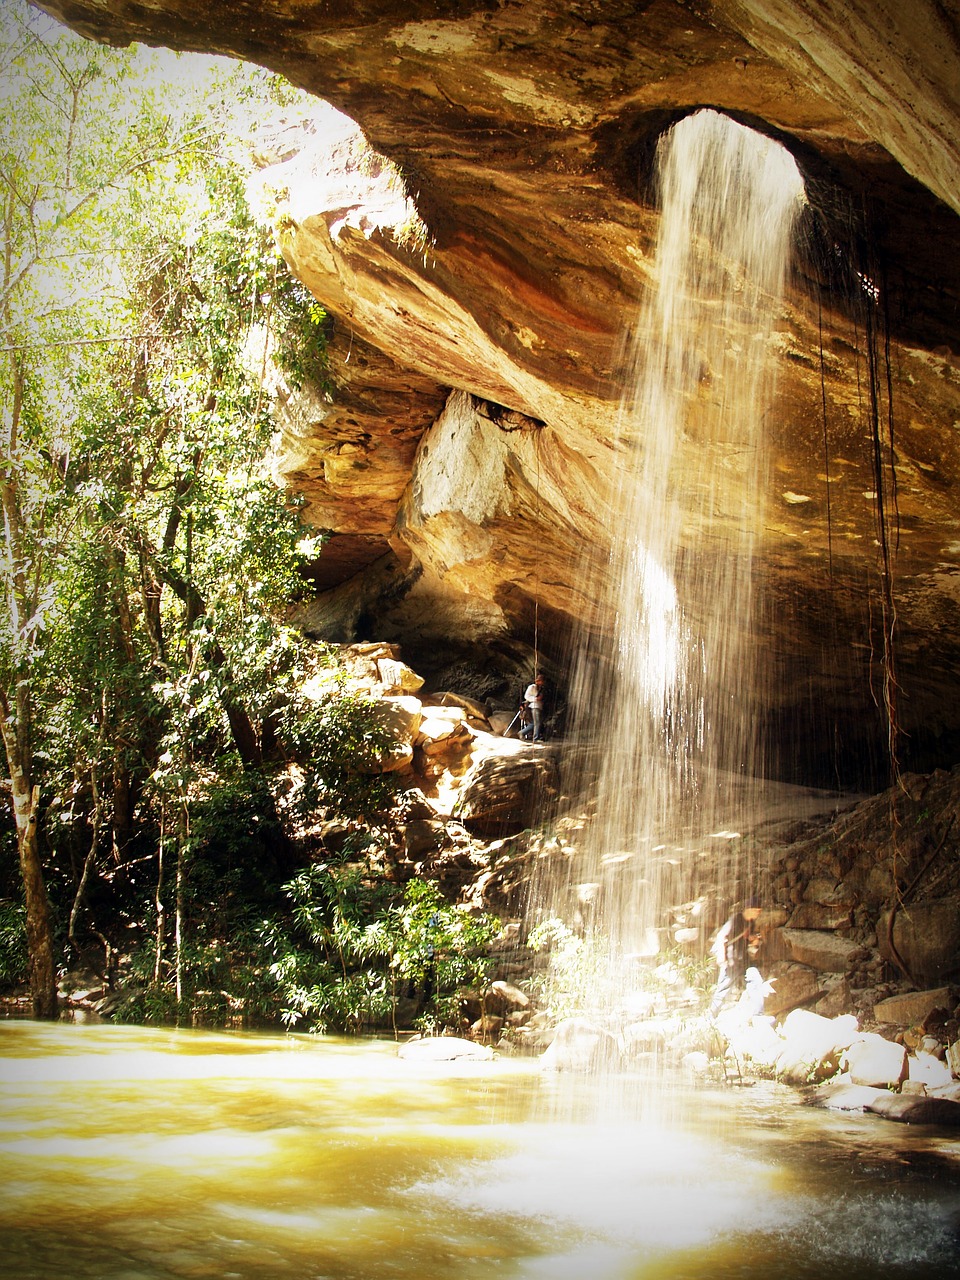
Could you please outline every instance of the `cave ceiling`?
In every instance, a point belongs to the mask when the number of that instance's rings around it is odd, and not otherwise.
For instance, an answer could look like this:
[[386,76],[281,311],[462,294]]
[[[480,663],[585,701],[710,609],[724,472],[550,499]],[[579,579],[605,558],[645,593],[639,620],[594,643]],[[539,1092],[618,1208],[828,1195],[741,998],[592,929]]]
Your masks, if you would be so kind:
[[[708,105],[777,138],[796,156],[810,198],[796,271],[774,333],[779,395],[770,419],[771,479],[757,499],[757,573],[767,604],[754,640],[776,663],[767,712],[784,739],[843,738],[854,752],[883,737],[881,544],[888,541],[896,635],[894,689],[908,758],[917,764],[957,759],[960,722],[960,2],[944,0],[717,0],[717,4],[651,0],[339,0],[49,0],[41,6],[88,37],[119,43],[136,41],[241,57],[270,67],[344,112],[401,171],[426,233],[362,213],[370,196],[352,188],[289,217],[281,241],[288,263],[331,313],[330,391],[288,401],[278,473],[306,495],[309,519],[335,535],[312,576],[323,590],[306,614],[317,633],[348,639],[374,626],[422,657],[453,638],[480,645],[529,636],[535,607],[559,661],[561,637],[592,607],[583,557],[602,562],[607,534],[597,495],[617,459],[613,443],[624,335],[650,282],[650,250],[657,225],[648,182],[656,139],[674,119]],[[871,319],[853,295],[860,276],[876,285],[879,300]],[[879,406],[864,410],[864,386],[879,351]],[[877,483],[886,497],[886,524],[877,524]]]

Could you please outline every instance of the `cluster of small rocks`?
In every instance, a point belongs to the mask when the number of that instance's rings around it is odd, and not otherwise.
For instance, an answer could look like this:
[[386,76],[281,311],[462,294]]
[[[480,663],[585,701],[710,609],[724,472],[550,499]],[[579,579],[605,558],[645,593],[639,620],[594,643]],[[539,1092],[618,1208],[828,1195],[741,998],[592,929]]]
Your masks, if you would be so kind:
[[829,1017],[851,1011],[867,1026],[881,1022],[874,1011],[891,996],[931,988],[960,975],[960,908],[955,887],[960,855],[960,831],[955,831],[955,817],[960,811],[960,770],[904,777],[889,791],[863,800],[826,824],[806,824],[767,862],[766,895],[774,904],[766,918],[765,975],[777,979],[767,1011],[779,1015],[803,1006]]
[[[424,694],[424,679],[401,660],[399,646],[382,642],[339,646],[337,667],[320,667],[304,685],[303,693],[319,700],[343,689],[373,699],[378,719],[393,741],[370,767],[397,775],[409,791],[419,792],[430,811],[415,820],[434,823],[434,833],[446,822],[458,823],[475,836],[493,839],[517,833],[530,825],[556,790],[556,768],[550,751],[501,734],[507,726],[504,717],[468,695],[449,690]],[[404,814],[398,813],[393,820],[404,823]],[[416,827],[408,839],[419,838]]]

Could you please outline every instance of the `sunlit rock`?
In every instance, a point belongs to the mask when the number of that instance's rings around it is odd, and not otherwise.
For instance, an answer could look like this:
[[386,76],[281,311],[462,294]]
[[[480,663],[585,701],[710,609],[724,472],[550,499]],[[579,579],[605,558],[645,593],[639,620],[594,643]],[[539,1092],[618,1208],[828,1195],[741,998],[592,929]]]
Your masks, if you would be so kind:
[[729,1039],[729,1048],[736,1057],[745,1059],[763,1068],[775,1068],[784,1050],[784,1039],[774,1026],[772,1017],[755,1017],[731,1032]]
[[421,689],[425,679],[404,663],[394,658],[378,658],[376,664],[380,680],[385,694],[415,694]]
[[921,1083],[930,1088],[934,1088],[951,1085],[954,1080],[953,1074],[949,1066],[937,1056],[928,1052],[920,1050],[908,1056],[908,1081]]
[[374,704],[374,713],[377,723],[387,730],[393,738],[393,743],[378,756],[378,765],[382,772],[396,772],[406,768],[413,762],[414,744],[419,728],[421,716],[421,703],[411,695],[399,695],[382,698]]
[[441,1036],[428,1038],[412,1039],[401,1045],[398,1050],[398,1057],[406,1061],[415,1062],[434,1063],[460,1061],[491,1061],[495,1056],[494,1050],[489,1046],[456,1037]]
[[531,1006],[530,997],[522,990],[514,984],[501,980],[496,980],[491,983],[489,987],[490,996],[508,1010],[528,1010]]
[[559,1023],[551,1044],[540,1057],[540,1067],[546,1071],[587,1073],[617,1065],[620,1059],[620,1051],[616,1038],[601,1026],[584,1018],[568,1018]]
[[845,1050],[845,1068],[853,1084],[882,1088],[893,1086],[898,1087],[907,1074],[907,1051],[903,1045],[886,1039],[877,1033],[861,1033]]
[[788,1014],[781,1027],[781,1034],[785,1042],[776,1063],[777,1073],[788,1083],[800,1084],[825,1079],[836,1072],[841,1055],[857,1037],[859,1030],[857,1018],[850,1014],[830,1020],[810,1011],[797,1009]]
[[867,1086],[853,1084],[847,1075],[820,1084],[811,1094],[811,1103],[815,1106],[837,1111],[863,1111],[879,1096],[889,1096],[888,1090]]
[[453,736],[463,734],[465,727],[465,714],[460,707],[434,707],[424,706],[416,744],[429,751],[438,744]]

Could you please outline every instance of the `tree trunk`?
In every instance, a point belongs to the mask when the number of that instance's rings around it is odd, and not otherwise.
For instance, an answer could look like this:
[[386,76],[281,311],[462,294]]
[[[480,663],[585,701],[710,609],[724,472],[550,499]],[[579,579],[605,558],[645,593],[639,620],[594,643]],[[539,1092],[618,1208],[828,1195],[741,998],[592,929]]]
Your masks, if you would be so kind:
[[178,1011],[176,1024],[180,1025],[184,992],[183,979],[184,974],[183,955],[185,936],[186,862],[190,829],[188,808],[186,798],[181,796],[179,815],[175,891],[175,986]]
[[53,933],[39,850],[38,829],[40,787],[34,787],[31,793],[28,813],[22,838],[18,824],[19,854],[24,887],[29,970],[33,1014],[35,1018],[52,1020],[60,1017],[54,958]]
[[159,987],[161,981],[162,967],[165,940],[166,920],[164,904],[164,856],[166,837],[166,804],[162,801],[158,853],[158,865],[155,901],[156,913],[156,938],[154,976],[154,985]]
[[12,794],[25,906],[30,990],[34,1017],[41,1019],[57,1019],[59,1013],[52,926],[39,849],[39,831],[38,827],[40,787],[31,787],[23,772],[11,757],[10,743],[13,733],[5,707],[0,703],[0,722],[11,772]]
[[99,839],[101,802],[96,777],[96,765],[91,769],[91,793],[93,804],[90,845],[84,861],[83,867],[70,913],[68,928],[68,941],[78,955],[80,949],[77,942],[77,924],[84,901],[88,883],[95,864],[99,848]]
[[30,987],[34,1017],[41,1019],[56,1019],[59,1015],[54,952],[53,932],[40,855],[38,827],[40,788],[32,784],[23,763],[23,757],[17,734],[18,726],[12,722],[6,694],[0,689],[0,731],[2,735],[11,779],[11,789],[24,894]]

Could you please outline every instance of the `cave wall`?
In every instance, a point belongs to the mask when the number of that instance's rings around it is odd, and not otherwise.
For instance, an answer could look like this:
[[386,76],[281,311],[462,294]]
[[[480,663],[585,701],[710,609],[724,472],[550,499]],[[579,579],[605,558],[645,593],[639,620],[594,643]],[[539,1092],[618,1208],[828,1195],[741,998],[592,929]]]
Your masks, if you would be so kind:
[[[757,568],[766,601],[755,643],[776,669],[767,710],[771,736],[783,744],[782,772],[809,774],[820,756],[881,760],[884,740],[884,570],[877,543],[888,540],[896,630],[895,667],[885,667],[911,764],[956,759],[960,714],[960,549],[955,494],[960,471],[960,4],[944,0],[719,0],[715,4],[654,0],[483,0],[347,0],[334,6],[297,0],[246,0],[228,7],[195,0],[52,0],[42,6],[93,38],[166,44],[259,60],[348,113],[376,149],[399,165],[413,203],[392,197],[376,173],[364,181],[344,140],[304,142],[310,173],[327,165],[343,178],[327,190],[274,175],[292,191],[281,243],[290,266],[332,313],[330,396],[287,397],[277,476],[306,494],[308,518],[336,535],[316,570],[324,590],[301,619],[317,633],[346,640],[372,626],[424,656],[451,642],[504,647],[548,618],[542,645],[558,664],[570,626],[592,613],[581,558],[604,563],[604,490],[619,462],[613,442],[624,340],[650,281],[650,252],[657,224],[648,186],[653,148],[664,126],[697,106],[712,105],[780,139],[798,158],[811,199],[797,271],[771,341],[780,387],[770,422],[771,484],[756,507],[760,533]],[[857,273],[877,283],[882,305],[865,308]],[[878,478],[886,516],[878,523]]]

